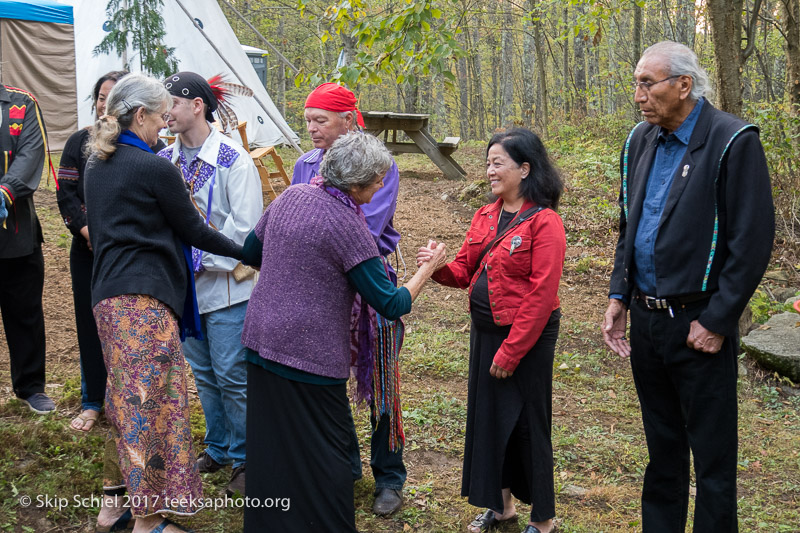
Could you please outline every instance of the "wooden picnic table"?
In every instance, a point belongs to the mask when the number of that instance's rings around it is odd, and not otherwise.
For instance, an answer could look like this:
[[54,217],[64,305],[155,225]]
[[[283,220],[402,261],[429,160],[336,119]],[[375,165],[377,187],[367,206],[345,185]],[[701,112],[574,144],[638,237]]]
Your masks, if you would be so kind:
[[[461,138],[455,137],[447,137],[443,142],[437,142],[428,130],[430,114],[414,114],[373,111],[362,112],[365,124],[365,130],[379,138],[383,132],[383,142],[390,151],[398,153],[424,153],[439,167],[447,179],[459,179],[466,177],[466,171],[450,156],[458,147]],[[403,132],[414,142],[397,142],[397,131]]]

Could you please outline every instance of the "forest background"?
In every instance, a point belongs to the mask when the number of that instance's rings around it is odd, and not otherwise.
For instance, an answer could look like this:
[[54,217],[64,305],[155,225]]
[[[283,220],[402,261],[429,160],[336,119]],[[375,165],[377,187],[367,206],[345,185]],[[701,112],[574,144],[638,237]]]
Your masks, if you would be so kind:
[[485,142],[495,130],[517,125],[531,128],[548,138],[566,142],[594,137],[615,157],[627,132],[639,119],[632,88],[633,72],[643,49],[666,38],[684,43],[695,51],[712,78],[715,92],[709,99],[720,108],[748,119],[760,127],[772,174],[779,225],[779,244],[787,246],[789,272],[797,277],[798,216],[800,112],[800,0],[503,0],[491,2],[476,0],[286,0],[218,0],[242,43],[265,48],[263,40],[233,13],[238,10],[276,48],[268,57],[268,90],[293,129],[303,132],[302,109],[308,90],[320,82],[337,80],[348,85],[359,97],[360,109],[431,114],[431,128],[435,137],[458,136],[464,141]]
[[[784,309],[784,299],[800,293],[800,175],[800,0],[531,0],[480,2],[473,0],[217,0],[242,43],[270,49],[268,91],[307,150],[310,146],[302,114],[306,93],[321,81],[340,80],[356,92],[362,110],[429,113],[434,137],[459,136],[463,141],[453,157],[467,170],[467,180],[447,180],[423,154],[400,154],[401,185],[395,221],[408,257],[431,236],[456,250],[478,205],[485,202],[485,145],[493,131],[518,124],[540,132],[568,187],[559,210],[567,230],[567,254],[559,294],[564,315],[554,363],[553,430],[558,527],[563,533],[641,532],[639,499],[647,455],[638,403],[629,363],[608,351],[597,327],[605,308],[619,213],[619,151],[628,131],[640,120],[633,98],[633,70],[642,50],[659,40],[674,39],[692,47],[715,82],[713,104],[758,124],[771,172],[778,226],[771,266],[749,306],[755,326]],[[80,411],[80,377],[68,259],[71,238],[58,212],[54,184],[44,176],[35,200],[45,237],[45,306],[48,349],[48,392],[57,401],[57,414],[38,418],[12,396],[7,348],[0,344],[0,531],[19,532],[95,532],[96,505],[72,505],[72,496],[100,495],[106,422],[90,435],[76,435],[67,425]],[[460,496],[468,371],[469,321],[466,292],[429,284],[407,317],[401,369],[408,477],[403,510],[384,520],[371,514],[373,481],[368,468],[369,409],[354,409],[366,475],[355,486],[356,519],[359,531],[442,533],[462,532],[478,511]],[[741,355],[739,359],[739,522],[743,531],[797,533],[800,519],[800,386]],[[151,33],[140,41],[159,68],[169,69],[169,43],[160,42],[156,18],[135,16],[143,4],[157,8],[161,0],[109,0],[109,18],[120,17],[119,27],[146,28]],[[235,533],[242,530],[242,508],[226,507],[182,522],[200,532]],[[192,387],[190,398],[194,444],[201,448],[205,426],[201,406]],[[229,471],[204,476],[205,496],[222,496]],[[30,505],[43,495],[63,498],[67,506]],[[282,146],[285,167],[290,170],[298,153]],[[509,531],[524,527],[529,506],[519,505],[519,521]],[[252,28],[235,15],[234,8],[252,23]]]

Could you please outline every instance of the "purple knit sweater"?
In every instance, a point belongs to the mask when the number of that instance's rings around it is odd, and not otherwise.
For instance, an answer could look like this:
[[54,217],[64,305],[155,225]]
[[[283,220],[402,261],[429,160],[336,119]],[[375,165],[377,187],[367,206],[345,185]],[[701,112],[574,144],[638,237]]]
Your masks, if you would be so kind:
[[376,244],[365,224],[353,210],[321,189],[308,185],[296,185],[290,187],[270,204],[254,231],[263,244],[261,272],[248,306],[242,337],[243,344],[259,353],[263,358],[310,373],[338,379],[349,377],[350,357],[350,316],[355,293],[345,274],[361,262],[379,256]]

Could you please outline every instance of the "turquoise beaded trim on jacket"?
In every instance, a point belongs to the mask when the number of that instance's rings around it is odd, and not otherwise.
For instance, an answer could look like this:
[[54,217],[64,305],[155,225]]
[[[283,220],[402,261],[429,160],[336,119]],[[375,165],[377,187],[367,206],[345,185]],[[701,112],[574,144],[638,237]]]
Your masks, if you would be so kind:
[[702,285],[702,292],[706,291],[711,268],[716,250],[719,230],[718,207],[718,203],[716,193],[716,188],[721,170],[721,166],[724,158],[730,146],[737,136],[743,131],[750,128],[755,128],[755,125],[751,124],[747,124],[734,133],[726,145],[720,157],[718,164],[717,174],[715,178],[715,211],[714,228],[709,257]]
[[627,189],[628,173],[628,157],[630,143],[635,130],[646,121],[642,121],[635,126],[630,132],[625,143],[623,157],[623,174],[622,178],[623,200],[623,211],[627,224],[628,212],[628,193]]

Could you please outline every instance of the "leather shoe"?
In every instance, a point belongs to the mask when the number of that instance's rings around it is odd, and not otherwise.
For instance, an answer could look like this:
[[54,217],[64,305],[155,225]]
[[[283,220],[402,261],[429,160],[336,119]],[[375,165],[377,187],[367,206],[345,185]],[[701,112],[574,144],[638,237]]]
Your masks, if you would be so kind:
[[383,516],[391,515],[401,508],[403,501],[401,489],[379,488],[376,491],[376,495],[373,507],[373,511],[376,515]]
[[213,473],[218,471],[225,466],[215,461],[207,452],[208,451],[204,451],[198,455],[197,464],[200,473]]
[[241,497],[245,497],[245,464],[243,464],[233,469],[231,478],[226,490],[226,494],[229,496],[234,496],[238,493]]

